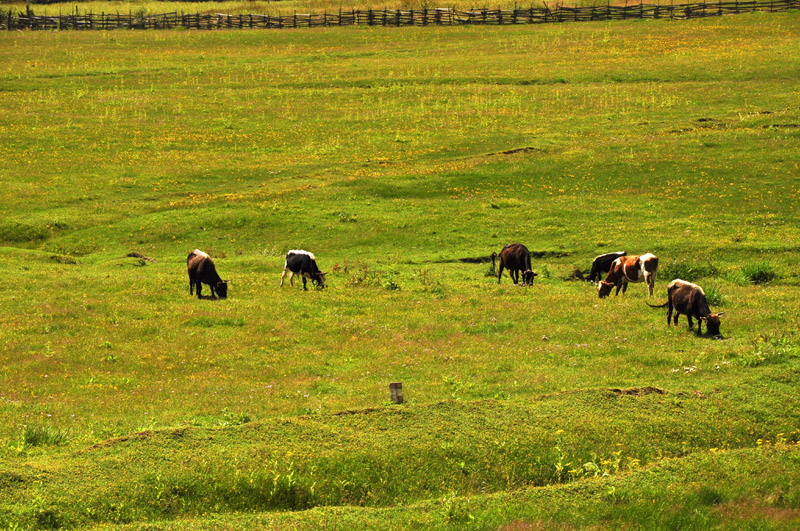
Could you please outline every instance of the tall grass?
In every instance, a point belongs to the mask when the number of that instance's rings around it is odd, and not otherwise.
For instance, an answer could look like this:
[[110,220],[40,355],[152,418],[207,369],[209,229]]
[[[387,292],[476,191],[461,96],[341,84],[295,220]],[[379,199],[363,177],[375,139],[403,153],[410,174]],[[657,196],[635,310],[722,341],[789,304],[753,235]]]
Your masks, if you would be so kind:
[[716,266],[712,263],[706,261],[697,263],[690,262],[687,258],[679,258],[666,261],[659,264],[658,276],[664,279],[672,280],[680,278],[687,281],[694,282],[700,279],[712,277],[716,277],[719,272]]
[[22,441],[25,445],[30,447],[47,446],[51,446],[65,444],[68,440],[68,435],[65,431],[47,426],[33,425],[35,426],[25,426],[22,435]]
[[774,265],[766,262],[759,262],[742,265],[741,271],[744,277],[752,284],[766,284],[771,282],[779,276]]

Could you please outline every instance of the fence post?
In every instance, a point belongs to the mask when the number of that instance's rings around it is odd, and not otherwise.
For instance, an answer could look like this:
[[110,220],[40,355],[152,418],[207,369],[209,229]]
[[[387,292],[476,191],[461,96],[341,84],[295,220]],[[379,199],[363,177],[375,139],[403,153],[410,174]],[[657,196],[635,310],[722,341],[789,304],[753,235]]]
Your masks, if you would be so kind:
[[403,404],[402,383],[400,382],[394,382],[389,384],[391,398],[394,403],[399,404]]

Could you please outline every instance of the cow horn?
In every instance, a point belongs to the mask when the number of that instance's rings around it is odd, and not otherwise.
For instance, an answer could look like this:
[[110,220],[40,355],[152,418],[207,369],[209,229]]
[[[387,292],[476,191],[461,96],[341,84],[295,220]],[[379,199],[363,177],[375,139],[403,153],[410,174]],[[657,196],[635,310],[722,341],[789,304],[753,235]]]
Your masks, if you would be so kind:
[[724,314],[726,312],[720,312],[715,315],[720,316]]

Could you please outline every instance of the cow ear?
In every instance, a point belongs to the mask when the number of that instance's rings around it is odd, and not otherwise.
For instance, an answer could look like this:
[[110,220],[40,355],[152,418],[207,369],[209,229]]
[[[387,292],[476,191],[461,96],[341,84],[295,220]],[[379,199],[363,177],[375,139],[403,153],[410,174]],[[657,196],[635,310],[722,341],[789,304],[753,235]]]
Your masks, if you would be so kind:
[[705,317],[700,317],[700,320],[704,322],[707,322],[707,319],[709,318]]

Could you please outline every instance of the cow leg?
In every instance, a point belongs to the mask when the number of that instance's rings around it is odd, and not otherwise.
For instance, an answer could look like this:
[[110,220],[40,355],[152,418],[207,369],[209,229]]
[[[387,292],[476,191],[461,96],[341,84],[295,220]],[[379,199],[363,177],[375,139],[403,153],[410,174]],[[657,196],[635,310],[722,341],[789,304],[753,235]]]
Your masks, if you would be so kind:
[[616,285],[616,289],[615,296],[618,296],[621,288],[623,288],[623,295],[625,292],[625,290],[627,286],[627,283],[619,283]]
[[692,328],[693,330],[693,322],[691,313],[689,314],[687,314],[688,323],[690,331]]
[[699,319],[697,320],[698,324],[697,335],[702,335],[702,319]]
[[280,287],[282,287],[284,282],[284,280],[287,270],[285,267],[281,275],[280,282]]
[[[668,302],[667,319],[667,323],[668,327],[670,326],[670,322],[672,317],[673,307],[671,299]],[[676,319],[677,317],[677,312],[676,314]]]
[[289,280],[290,278],[290,286],[293,287],[293,282],[294,272],[292,271],[290,271]]
[[673,321],[673,323],[677,328],[680,313],[676,309]]
[[307,290],[307,278],[304,276],[302,276],[303,286],[303,288],[306,292]]
[[194,293],[193,292],[194,284],[194,280],[191,276],[190,278],[190,295],[191,297]]
[[648,287],[649,295],[649,297],[652,297],[654,292],[654,278],[655,280],[654,274],[650,273],[645,273],[645,281]]
[[201,297],[202,286],[202,282],[198,280],[196,280],[196,291],[198,299],[202,298]]
[[517,270],[510,270],[510,275],[515,285],[518,284],[519,278],[519,271]]

